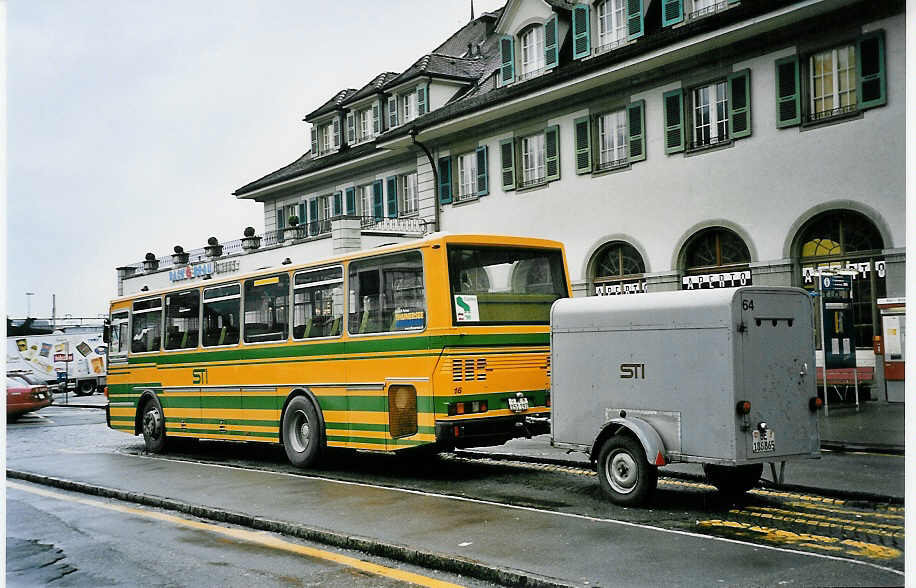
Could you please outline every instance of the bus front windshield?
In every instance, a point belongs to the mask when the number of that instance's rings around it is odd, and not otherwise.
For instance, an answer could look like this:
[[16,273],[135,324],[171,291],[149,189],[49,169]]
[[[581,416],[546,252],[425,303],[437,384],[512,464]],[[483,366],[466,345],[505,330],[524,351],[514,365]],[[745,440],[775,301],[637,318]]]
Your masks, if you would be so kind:
[[549,324],[550,307],[555,300],[569,296],[561,252],[557,249],[542,249],[458,245],[448,247],[448,258],[453,324]]

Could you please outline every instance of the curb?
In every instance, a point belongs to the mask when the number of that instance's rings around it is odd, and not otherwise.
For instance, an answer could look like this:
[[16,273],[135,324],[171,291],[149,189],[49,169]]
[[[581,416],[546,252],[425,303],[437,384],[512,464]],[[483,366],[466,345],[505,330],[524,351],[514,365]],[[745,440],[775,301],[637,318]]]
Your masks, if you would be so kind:
[[[904,496],[895,496],[862,491],[831,489],[795,484],[786,484],[778,485],[773,482],[762,478],[758,485],[769,490],[774,490],[798,492],[815,492],[827,497],[848,500],[879,502],[902,505],[906,502]],[[465,456],[475,458],[488,458],[496,460],[555,465],[585,469],[592,469],[589,465],[582,461],[543,457],[537,458],[529,456],[504,453],[479,452],[470,450],[457,450],[453,453],[459,456]],[[672,478],[705,483],[707,479],[702,475],[671,471],[664,471],[663,476]]]
[[66,403],[55,403],[51,405],[55,407],[84,408],[97,409],[104,410],[107,405],[84,404]]
[[348,535],[325,529],[281,521],[257,518],[251,515],[207,506],[196,505],[165,498],[16,470],[6,469],[6,477],[76,492],[174,511],[208,520],[242,526],[257,530],[277,533],[343,549],[347,549],[423,567],[474,578],[507,586],[520,586],[538,588],[571,588],[576,585],[514,569],[487,565],[480,562],[453,555],[420,550],[397,544],[383,542],[367,537]]

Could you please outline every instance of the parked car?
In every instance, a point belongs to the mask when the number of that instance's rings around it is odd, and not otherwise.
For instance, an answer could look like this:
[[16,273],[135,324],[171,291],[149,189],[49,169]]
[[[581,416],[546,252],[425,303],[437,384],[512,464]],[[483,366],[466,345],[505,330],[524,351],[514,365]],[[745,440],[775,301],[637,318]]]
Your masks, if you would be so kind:
[[27,381],[24,376],[6,376],[6,387],[7,421],[15,421],[23,414],[41,409],[52,404],[53,398],[51,390],[44,384],[32,384]]

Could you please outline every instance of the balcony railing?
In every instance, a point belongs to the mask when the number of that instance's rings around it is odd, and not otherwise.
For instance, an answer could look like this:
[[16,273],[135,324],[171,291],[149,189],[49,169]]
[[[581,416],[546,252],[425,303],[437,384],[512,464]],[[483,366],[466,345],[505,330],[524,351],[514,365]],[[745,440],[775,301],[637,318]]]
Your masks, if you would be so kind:
[[709,16],[716,13],[723,11],[728,8],[728,1],[723,1],[706,7],[695,10],[687,14],[687,19],[692,20]]
[[837,117],[840,117],[857,112],[857,104],[853,104],[833,109],[817,112],[810,112],[805,115],[805,120],[810,123],[822,121]]
[[600,45],[595,48],[595,53],[596,55],[608,52],[627,44],[628,40],[625,35],[623,38],[616,40]]
[[540,76],[544,74],[552,68],[543,67],[538,69],[518,74],[517,79],[519,82],[531,79]]
[[629,161],[626,157],[621,159],[612,160],[604,162],[598,162],[595,166],[595,171],[605,171],[618,168],[624,167],[628,165]]
[[426,221],[416,216],[404,217],[393,218],[383,217],[379,218],[375,217],[361,217],[361,226],[362,230],[389,232],[423,235],[426,231]]
[[687,147],[687,151],[700,150],[731,142],[729,138],[726,134],[721,136],[702,139],[694,141],[688,142]]

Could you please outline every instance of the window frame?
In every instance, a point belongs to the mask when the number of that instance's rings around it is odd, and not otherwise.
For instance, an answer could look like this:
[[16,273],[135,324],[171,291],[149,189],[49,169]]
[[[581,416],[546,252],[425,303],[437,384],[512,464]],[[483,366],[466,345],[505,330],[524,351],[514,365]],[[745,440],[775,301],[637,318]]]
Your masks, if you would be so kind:
[[[356,215],[362,217],[371,217],[373,214],[374,205],[372,187],[374,182],[370,182],[365,184],[360,184],[356,186]],[[366,204],[368,204],[368,211],[366,208]]]
[[[628,14],[626,0],[604,0],[596,5],[597,44],[595,48],[595,53],[603,53],[621,46],[627,42],[629,37],[628,22]],[[609,21],[610,29],[602,32],[602,28],[606,27]],[[620,22],[616,22],[619,14]],[[613,38],[606,41],[609,36]]]
[[[454,157],[457,167],[457,172],[456,177],[458,189],[454,201],[461,202],[477,199],[479,194],[478,183],[477,156],[476,150],[472,150],[458,155]],[[468,176],[469,182],[465,183],[465,176]]]
[[[206,350],[220,348],[234,347],[243,342],[244,317],[243,294],[244,289],[242,281],[233,281],[206,287],[201,289],[201,327],[200,344],[202,349]],[[208,302],[210,303],[233,299],[238,299],[239,323],[238,327],[239,331],[239,339],[237,343],[232,343],[220,345],[204,345],[203,330],[204,307]],[[230,286],[237,286],[239,290],[238,295],[229,295],[216,298],[210,300],[206,300],[206,292]]]
[[[131,331],[130,326],[131,308],[117,310],[109,314],[109,322],[112,334],[117,328],[118,336],[119,350],[112,353],[112,347],[110,343],[107,348],[109,357],[114,357],[119,359],[127,357],[130,351]],[[127,326],[126,341],[123,340],[120,328],[123,324]],[[120,351],[120,347],[124,347],[124,352]]]
[[[519,174],[519,188],[529,188],[547,183],[546,146],[546,130],[519,137],[519,147],[521,174]],[[535,172],[539,169],[538,162],[534,161],[533,167],[527,167],[526,154],[532,151],[526,149],[529,145],[529,141],[536,137],[539,144],[535,153],[535,159],[540,159],[540,167],[544,174],[533,177],[528,177],[529,170],[534,170]]]
[[[519,70],[517,81],[520,81],[535,77],[546,71],[545,34],[545,28],[544,24],[533,24],[519,32]],[[533,46],[526,45],[526,40],[533,41]],[[526,51],[530,59],[526,60]]]
[[[144,355],[156,353],[160,353],[163,347],[162,342],[162,336],[164,320],[164,304],[162,295],[139,298],[131,301],[130,314],[130,318],[129,335],[131,343],[129,347],[128,355],[132,356],[140,354]],[[135,321],[135,315],[140,314],[144,314],[157,311],[157,309],[160,313],[159,328],[160,330],[159,341],[159,348],[154,350],[140,351],[135,352],[132,348],[132,343],[134,336],[133,328]],[[158,308],[138,310],[137,312],[134,308],[136,304],[151,300],[159,300],[160,304]]]
[[[628,104],[617,109],[602,111],[594,116],[595,124],[595,144],[597,155],[594,164],[593,172],[600,172],[627,167],[629,163],[629,121]],[[605,119],[614,115],[622,120],[623,135],[621,145],[616,145],[612,151],[623,149],[623,157],[602,161],[602,154],[604,153],[602,137],[606,134]],[[616,140],[616,131],[622,127],[618,124],[614,129],[614,135]]]
[[[292,290],[291,286],[292,282],[289,272],[280,272],[250,277],[240,280],[240,285],[242,297],[241,301],[240,322],[240,343],[247,346],[248,345],[283,344],[289,342],[291,335],[291,330]],[[287,298],[286,337],[284,338],[261,341],[246,341],[248,325],[244,315],[248,312],[246,306],[247,300],[245,283],[249,281],[253,282],[282,276],[286,276],[287,282],[286,296]]]
[[[202,321],[202,293],[199,287],[194,287],[186,289],[168,292],[163,295],[163,325],[162,352],[187,352],[190,350],[200,349],[201,345],[202,335],[201,331]],[[167,349],[167,337],[168,319],[167,310],[168,306],[167,302],[169,297],[192,292],[197,292],[197,311],[198,331],[196,344],[192,347],[180,347],[172,349]]]
[[[292,341],[301,342],[317,340],[340,339],[343,335],[344,329],[343,323],[347,320],[347,308],[348,298],[346,286],[346,272],[343,264],[333,264],[333,265],[310,268],[306,268],[292,273],[290,284],[292,293],[291,297],[290,330],[290,338]],[[295,307],[296,303],[295,298],[297,289],[303,290],[308,288],[334,284],[340,283],[342,299],[341,330],[335,335],[330,335],[319,337],[310,337],[296,338],[294,330],[296,326],[295,315],[296,310]],[[339,268],[341,272],[341,277],[339,281],[335,279],[331,279],[303,285],[296,287],[296,277],[299,275],[329,270]]]
[[[430,328],[429,311],[430,304],[428,290],[426,251],[422,248],[416,248],[377,255],[362,257],[349,260],[346,265],[345,278],[345,297],[347,301],[344,318],[345,326],[342,330],[346,332],[348,337],[354,338],[369,337],[384,335],[389,336],[393,335],[406,336],[416,335],[426,331]],[[420,266],[422,280],[424,324],[422,329],[394,331],[387,330],[363,333],[354,333],[349,330],[350,324],[350,314],[349,302],[353,293],[353,280],[351,276],[351,268],[354,263],[360,263],[365,261],[382,259],[412,253],[418,253],[420,257]],[[380,279],[379,288],[379,297],[384,292],[384,285]],[[359,309],[359,304],[354,306]]]
[[[399,217],[413,217],[419,214],[418,172],[414,171],[398,175],[398,187],[399,197],[401,201],[398,208],[399,212]],[[412,202],[416,205],[412,208],[407,204]],[[407,198],[411,192],[412,199]]]
[[[685,114],[689,112],[690,133],[685,150],[690,152],[703,150],[731,143],[732,139],[729,129],[729,104],[728,81],[727,77],[691,86],[688,91],[684,93]],[[709,90],[709,98],[705,105],[708,110],[709,119],[707,125],[697,125],[698,102],[697,95],[701,90]],[[698,139],[697,133],[699,128],[704,126],[709,129],[709,136],[705,139]],[[719,111],[720,104],[724,114],[724,119],[719,119]],[[720,134],[719,126],[725,126]]]
[[[804,119],[806,123],[812,124],[856,114],[860,111],[858,91],[858,58],[855,39],[853,41],[841,43],[828,48],[810,52],[804,60],[804,79],[803,86],[805,110]],[[813,62],[815,58],[825,54],[830,54],[832,83],[830,93],[822,95],[821,99],[828,95],[831,99],[834,107],[825,111],[816,112],[814,102],[819,98],[815,98],[815,68]],[[846,94],[852,94],[855,99],[855,104],[844,106],[838,106],[841,99],[842,93],[839,89],[839,50],[845,50],[852,55],[852,65],[846,68],[847,80],[852,77],[852,85],[847,89]]]

